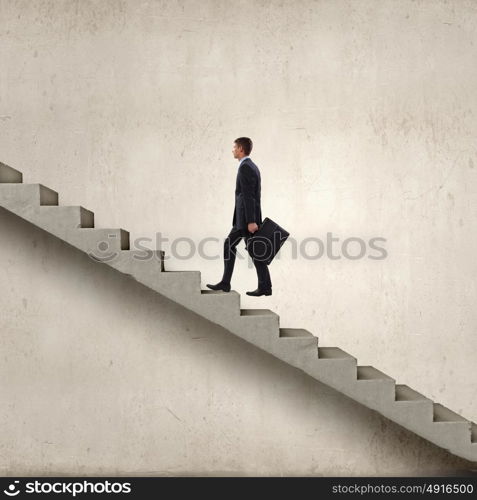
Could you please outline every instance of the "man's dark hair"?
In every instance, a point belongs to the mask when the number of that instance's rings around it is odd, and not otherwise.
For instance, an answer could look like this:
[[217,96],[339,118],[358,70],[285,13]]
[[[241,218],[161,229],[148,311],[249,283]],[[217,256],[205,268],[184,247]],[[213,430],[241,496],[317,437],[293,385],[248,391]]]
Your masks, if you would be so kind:
[[246,156],[250,155],[251,152],[253,147],[253,143],[251,139],[247,137],[239,137],[241,138],[237,138],[234,142],[240,147],[242,147],[244,152]]

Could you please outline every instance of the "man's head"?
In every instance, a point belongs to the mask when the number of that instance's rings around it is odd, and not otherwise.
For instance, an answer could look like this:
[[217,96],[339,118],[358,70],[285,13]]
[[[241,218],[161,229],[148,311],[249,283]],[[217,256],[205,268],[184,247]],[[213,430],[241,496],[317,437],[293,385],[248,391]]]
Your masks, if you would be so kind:
[[232,151],[235,159],[240,159],[246,156],[249,156],[252,150],[253,146],[252,140],[247,137],[240,137],[235,140]]

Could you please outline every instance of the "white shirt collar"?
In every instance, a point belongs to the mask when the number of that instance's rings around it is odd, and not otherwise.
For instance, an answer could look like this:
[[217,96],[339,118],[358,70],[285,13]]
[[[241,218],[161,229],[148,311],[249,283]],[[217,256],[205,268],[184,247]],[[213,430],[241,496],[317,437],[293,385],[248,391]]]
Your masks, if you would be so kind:
[[244,157],[240,160],[239,165],[239,167],[241,163],[245,160],[249,158],[250,158],[250,156],[246,156]]

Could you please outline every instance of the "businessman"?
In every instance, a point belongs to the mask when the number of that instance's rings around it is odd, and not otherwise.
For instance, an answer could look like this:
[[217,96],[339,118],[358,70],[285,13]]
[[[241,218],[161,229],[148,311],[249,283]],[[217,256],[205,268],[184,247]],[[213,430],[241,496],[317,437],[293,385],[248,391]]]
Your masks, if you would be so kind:
[[[229,293],[231,287],[231,282],[236,256],[236,248],[241,239],[245,238],[246,244],[255,231],[259,230],[259,224],[262,224],[262,219],[260,199],[261,191],[261,182],[260,171],[250,157],[253,146],[252,139],[245,137],[240,137],[234,141],[232,152],[235,159],[239,161],[236,183],[235,196],[235,206],[232,223],[233,227],[224,242],[224,273],[221,281],[215,285],[207,283],[207,287],[213,290],[222,290]],[[268,268],[266,262],[252,259],[257,272],[258,282],[258,289],[246,293],[251,296],[272,295],[272,286]]]

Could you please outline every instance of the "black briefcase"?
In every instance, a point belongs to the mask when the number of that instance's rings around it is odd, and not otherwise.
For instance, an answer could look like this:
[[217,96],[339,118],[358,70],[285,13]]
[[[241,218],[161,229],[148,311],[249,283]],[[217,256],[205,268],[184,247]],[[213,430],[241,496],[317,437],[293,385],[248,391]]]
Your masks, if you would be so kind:
[[254,259],[260,261],[265,261],[268,266],[271,263],[283,244],[289,236],[289,232],[270,219],[269,218],[265,218],[257,231],[253,235],[248,238],[246,248],[250,256]]

